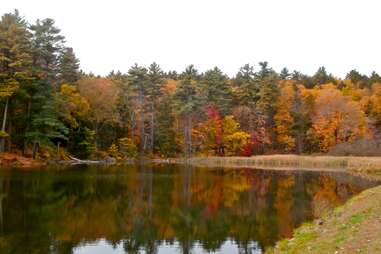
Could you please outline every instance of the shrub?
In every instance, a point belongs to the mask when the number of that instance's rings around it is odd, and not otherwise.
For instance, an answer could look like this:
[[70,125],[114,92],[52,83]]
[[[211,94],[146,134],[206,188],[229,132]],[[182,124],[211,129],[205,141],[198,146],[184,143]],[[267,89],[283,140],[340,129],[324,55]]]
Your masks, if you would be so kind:
[[357,156],[381,156],[381,140],[379,139],[360,139],[350,143],[351,142],[346,142],[338,144],[332,148],[329,152],[329,154],[333,155],[342,156],[352,155]]

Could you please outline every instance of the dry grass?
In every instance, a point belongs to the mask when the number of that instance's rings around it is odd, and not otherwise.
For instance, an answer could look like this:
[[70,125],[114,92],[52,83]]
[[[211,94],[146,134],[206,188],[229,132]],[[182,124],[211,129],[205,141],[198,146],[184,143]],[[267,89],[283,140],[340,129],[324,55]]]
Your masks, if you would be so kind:
[[195,157],[187,160],[178,159],[170,162],[184,163],[186,161],[195,166],[214,167],[227,167],[232,168],[237,167],[282,169],[295,169],[318,170],[347,170],[365,172],[381,172],[381,157],[362,157],[340,156],[310,156],[288,155],[266,155],[262,156],[242,157]]

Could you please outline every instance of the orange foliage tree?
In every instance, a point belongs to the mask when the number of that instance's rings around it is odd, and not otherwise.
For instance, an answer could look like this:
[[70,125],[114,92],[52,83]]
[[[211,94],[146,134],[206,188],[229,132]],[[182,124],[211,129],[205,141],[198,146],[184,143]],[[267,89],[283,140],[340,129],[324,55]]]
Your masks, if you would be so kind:
[[316,89],[316,97],[314,109],[314,114],[312,118],[312,127],[309,133],[311,137],[318,145],[321,151],[326,152],[335,145],[342,142],[350,142],[358,138],[364,137],[366,133],[367,127],[364,113],[362,112],[358,103],[343,95],[341,91],[331,84],[323,85],[321,89]]
[[290,82],[286,82],[281,88],[280,92],[280,96],[278,100],[277,107],[277,111],[274,117],[275,124],[275,128],[277,135],[277,140],[282,147],[283,147],[286,152],[292,152],[295,148],[295,140],[293,132],[294,125],[295,123],[294,118],[292,114],[294,103],[295,92],[293,84]]
[[95,132],[95,139],[103,127],[107,124],[119,124],[120,120],[120,116],[118,111],[116,109],[118,97],[119,90],[117,86],[113,83],[111,79],[105,78],[88,77],[84,77],[78,81],[78,89],[82,97],[84,97],[88,102],[90,106],[90,110],[88,118],[92,124]]

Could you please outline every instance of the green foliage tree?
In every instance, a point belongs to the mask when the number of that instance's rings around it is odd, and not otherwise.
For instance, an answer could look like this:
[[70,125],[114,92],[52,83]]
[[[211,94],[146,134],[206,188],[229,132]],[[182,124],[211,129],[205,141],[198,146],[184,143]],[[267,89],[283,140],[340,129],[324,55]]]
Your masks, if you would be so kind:
[[59,60],[62,53],[64,49],[64,37],[60,33],[60,29],[55,26],[55,20],[48,18],[41,20],[37,20],[35,24],[31,25],[30,28],[33,34],[33,38],[32,43],[33,44],[34,56],[33,63],[36,68],[37,66],[38,75],[44,82],[57,87],[57,77],[59,70]]
[[73,145],[69,147],[71,152],[72,152],[77,156],[80,158],[84,158],[84,159],[88,158],[96,151],[95,140],[95,131],[92,130],[86,127],[85,127],[75,132],[75,135],[72,136],[73,142],[74,140]]
[[149,136],[148,149],[150,153],[154,153],[153,152],[155,141],[155,132],[157,123],[156,122],[157,107],[163,94],[164,85],[163,72],[158,64],[154,62],[149,67],[147,75],[148,81],[148,103],[150,120],[149,121]]
[[[4,104],[3,117],[1,127],[1,131],[5,134],[7,126],[8,113],[11,106],[10,101],[15,94],[20,91],[20,87],[25,86],[32,81],[31,71],[29,67],[31,63],[31,46],[30,39],[31,35],[27,28],[27,24],[24,19],[20,16],[17,10],[13,13],[9,13],[2,16],[0,23],[0,99]],[[5,147],[5,138],[0,138],[0,152],[4,151]]]
[[56,106],[57,106],[54,100],[52,100],[46,103],[45,103],[42,109],[39,113],[34,115],[32,119],[31,128],[25,135],[26,139],[33,144],[33,158],[35,158],[41,145],[52,146],[54,141],[66,141],[69,133],[68,129],[58,118]]
[[64,49],[58,60],[59,60],[58,71],[58,75],[59,85],[61,85],[67,83],[72,84],[79,80],[80,76],[79,67],[79,61],[76,57],[72,48],[64,48]]
[[319,67],[317,71],[312,77],[312,81],[314,84],[321,85],[329,83],[336,83],[336,81],[332,75],[327,73],[327,72],[324,66],[320,67]]
[[214,105],[218,107],[222,115],[226,115],[229,111],[231,107],[232,99],[232,95],[227,76],[223,74],[221,70],[216,67],[214,69],[206,71],[202,76],[200,83],[201,92],[206,105]]
[[189,156],[193,151],[192,135],[193,123],[194,117],[199,113],[201,109],[201,105],[200,90],[198,80],[198,73],[194,66],[190,64],[182,74],[183,78],[181,81],[174,94],[174,98],[178,112],[183,121],[184,141],[184,149],[185,153]]
[[259,92],[259,98],[256,106],[260,113],[265,116],[267,134],[270,140],[269,144],[270,143],[273,149],[276,143],[275,130],[274,132],[275,123],[274,118],[276,111],[276,105],[277,99],[279,95],[279,88],[278,84],[279,78],[277,74],[270,68],[268,66],[267,62],[260,62],[261,69],[258,73],[257,71],[256,75],[260,87]]
[[256,102],[259,98],[258,94],[259,90],[259,88],[258,84],[255,79],[255,75],[254,68],[248,64],[247,64],[242,67],[241,67],[234,80],[235,83],[237,87],[235,94],[236,94],[237,104],[249,106],[249,107],[254,108]]
[[135,110],[137,117],[137,125],[139,137],[139,152],[141,156],[144,153],[147,147],[148,140],[148,136],[145,129],[145,111],[147,92],[150,83],[147,77],[148,70],[146,68],[139,66],[136,64],[128,70],[128,80],[134,94],[134,99],[137,103]]
[[176,155],[180,150],[176,141],[176,133],[174,125],[175,120],[174,109],[174,105],[171,98],[165,98],[159,106],[158,111],[157,122],[154,151],[157,153],[167,157],[172,157]]

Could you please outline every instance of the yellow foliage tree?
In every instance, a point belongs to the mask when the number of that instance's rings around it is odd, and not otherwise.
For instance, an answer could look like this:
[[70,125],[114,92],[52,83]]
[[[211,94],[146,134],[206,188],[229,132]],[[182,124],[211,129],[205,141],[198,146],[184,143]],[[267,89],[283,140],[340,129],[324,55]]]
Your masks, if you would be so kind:
[[77,119],[86,115],[90,111],[90,106],[87,100],[83,97],[80,94],[75,86],[67,84],[63,84],[60,88],[60,92],[59,97],[63,101],[63,105],[62,109],[65,113],[64,117],[66,122],[74,129],[78,128],[79,126]]
[[203,147],[203,152],[208,152],[214,149],[216,154],[220,155],[217,149],[221,147],[223,148],[223,155],[236,155],[242,150],[244,146],[248,144],[250,138],[250,134],[240,130],[239,123],[235,121],[233,115],[229,115],[224,117],[221,122],[219,119],[213,119],[207,121],[201,125],[201,132]]
[[248,144],[250,138],[250,134],[247,133],[239,130],[240,127],[238,122],[235,121],[233,116],[230,115],[223,118],[223,142],[225,149],[225,154],[228,155],[235,155],[240,152],[243,148],[244,146]]
[[372,87],[372,95],[370,98],[370,114],[375,121],[377,125],[380,125],[381,123],[381,84],[379,83],[375,83]]
[[136,156],[138,152],[138,148],[133,139],[126,137],[124,138],[120,138],[118,141],[119,146],[119,150],[122,155],[126,157],[131,157]]
[[114,158],[119,159],[121,158],[117,145],[113,143],[108,149],[108,154]]

